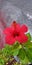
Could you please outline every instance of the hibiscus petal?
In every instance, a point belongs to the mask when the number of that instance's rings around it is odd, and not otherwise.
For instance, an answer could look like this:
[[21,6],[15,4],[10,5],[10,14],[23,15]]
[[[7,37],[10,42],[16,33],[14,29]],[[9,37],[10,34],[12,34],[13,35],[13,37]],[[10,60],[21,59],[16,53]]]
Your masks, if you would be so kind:
[[20,37],[16,37],[16,42],[17,40],[20,44],[21,42],[21,37],[19,36]]
[[9,27],[4,30],[4,34],[9,34],[11,30]]
[[16,21],[13,21],[12,28],[14,28],[15,32],[19,32],[20,30],[20,24],[16,23]]
[[6,35],[13,34],[14,33],[14,29],[11,27],[12,28],[9,27],[7,28],[3,31],[5,35],[6,33]]
[[6,44],[13,45],[15,42],[15,38],[11,37],[13,36],[8,35],[7,37],[6,35],[5,41],[6,39]]
[[28,41],[28,36],[27,36],[24,34],[22,34],[21,37],[21,42],[24,43]]
[[28,27],[26,25],[22,25],[21,30],[20,28],[20,32],[24,33],[28,31]]
[[21,44],[27,42],[28,41],[28,37],[24,34],[19,35],[21,36],[16,37],[16,41],[20,42]]
[[16,32],[20,32],[20,28],[21,28],[19,24],[17,24],[16,27]]

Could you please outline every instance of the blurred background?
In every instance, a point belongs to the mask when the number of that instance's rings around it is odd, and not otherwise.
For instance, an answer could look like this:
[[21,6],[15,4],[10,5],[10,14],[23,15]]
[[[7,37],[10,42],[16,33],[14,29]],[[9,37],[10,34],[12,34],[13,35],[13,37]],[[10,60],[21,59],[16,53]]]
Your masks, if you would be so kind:
[[[18,22],[22,23],[26,23],[29,27],[30,25],[30,29],[32,25],[32,0],[0,0],[0,10],[2,10],[2,13],[3,11],[5,16],[7,16],[6,18],[8,22],[10,19],[15,20],[13,19],[18,20]],[[5,14],[6,14],[7,15],[5,15]],[[8,15],[9,15],[10,16],[8,16]],[[20,20],[20,21],[19,22],[19,20]],[[23,20],[24,20],[24,21],[23,22]]]

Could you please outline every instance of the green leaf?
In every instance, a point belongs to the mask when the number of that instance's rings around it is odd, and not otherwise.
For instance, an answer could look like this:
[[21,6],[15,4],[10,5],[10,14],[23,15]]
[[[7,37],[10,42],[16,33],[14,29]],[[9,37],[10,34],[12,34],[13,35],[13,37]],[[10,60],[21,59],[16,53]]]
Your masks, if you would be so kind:
[[11,46],[12,45],[5,45],[5,47],[1,50],[0,51],[0,61],[1,59],[0,63],[1,65],[5,65],[3,64],[6,63],[8,61],[9,61],[10,56],[13,56],[18,55],[19,51],[22,47],[17,41],[15,44]]
[[28,41],[28,42],[24,44],[24,49],[26,53],[26,55],[30,62],[32,62],[32,42]]
[[14,55],[18,55],[20,47],[21,48],[23,47],[18,43],[20,42],[15,42],[17,43],[13,43],[15,44],[11,46],[10,45],[6,45],[5,48],[2,49],[2,54],[6,56],[4,57],[10,57],[11,55],[16,56]]
[[32,38],[31,36],[31,40],[32,42]]
[[24,59],[25,60],[21,60],[22,64],[24,64],[24,65],[29,63],[29,61],[26,55]]
[[0,64],[3,65],[4,65],[5,61],[1,58],[0,59]]
[[31,48],[32,48],[32,42],[28,42],[24,44],[24,47]]
[[14,56],[18,55],[20,48],[22,48],[22,47],[17,41],[12,47],[11,52],[13,55]]
[[30,48],[28,47],[32,48],[31,36],[29,32],[28,34],[27,32],[28,40],[25,44],[22,45],[25,47],[27,47]]
[[25,34],[28,36],[28,41],[31,41],[31,37],[30,33]]
[[14,50],[13,52],[13,56],[17,56],[19,52],[18,48],[17,50]]
[[6,56],[4,57],[9,57],[11,54],[11,50],[12,46],[6,45],[5,48],[2,49],[2,54]]
[[29,60],[26,55],[26,53],[24,49],[22,49],[24,48],[20,49],[18,56],[22,64],[28,64]]
[[26,48],[25,51],[28,58],[31,63],[32,61],[32,48]]
[[[23,60],[25,57],[25,53],[23,47],[21,50],[20,48],[19,55],[18,53],[19,58]],[[23,54],[24,54],[24,55],[23,56]]]

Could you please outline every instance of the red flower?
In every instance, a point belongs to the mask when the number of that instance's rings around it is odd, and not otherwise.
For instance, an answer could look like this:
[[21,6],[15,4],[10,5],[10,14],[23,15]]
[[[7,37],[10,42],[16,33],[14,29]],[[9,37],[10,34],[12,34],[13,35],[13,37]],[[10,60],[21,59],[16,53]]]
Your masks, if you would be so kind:
[[13,44],[17,41],[21,43],[21,44],[27,42],[28,38],[25,33],[26,31],[27,33],[28,29],[26,25],[23,25],[21,26],[14,21],[12,25],[4,30],[5,35],[6,35],[5,39],[7,44],[13,45],[11,44]]

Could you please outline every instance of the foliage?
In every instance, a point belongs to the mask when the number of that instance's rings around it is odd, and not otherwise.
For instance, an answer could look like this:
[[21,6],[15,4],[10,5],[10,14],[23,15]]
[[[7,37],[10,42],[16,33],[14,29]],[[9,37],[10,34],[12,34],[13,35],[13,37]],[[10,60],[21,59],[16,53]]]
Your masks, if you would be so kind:
[[[32,63],[32,46],[31,37],[30,33],[27,33],[28,38],[29,38],[27,42],[21,45],[18,41],[13,45],[4,45],[6,46],[2,49],[0,49],[0,65],[4,65],[6,62],[10,61],[10,58],[12,61],[11,56],[15,57],[13,56],[18,56],[20,61],[20,63],[25,64],[23,65],[30,63],[28,62]],[[16,65],[16,64],[15,63],[15,65]],[[18,63],[18,65],[19,65],[19,64]]]

